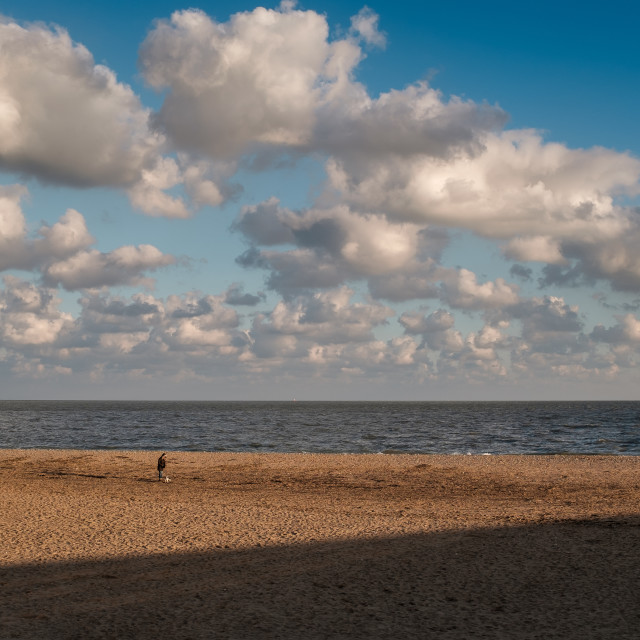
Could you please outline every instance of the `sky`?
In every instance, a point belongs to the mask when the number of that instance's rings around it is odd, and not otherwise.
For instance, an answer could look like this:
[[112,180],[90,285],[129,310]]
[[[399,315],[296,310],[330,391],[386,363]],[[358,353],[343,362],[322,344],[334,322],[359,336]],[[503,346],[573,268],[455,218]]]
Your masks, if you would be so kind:
[[388,2],[205,2],[193,5],[159,1],[92,3],[5,0],[0,8],[0,399],[339,400],[449,400],[638,399],[640,344],[640,45],[635,31],[640,9],[632,2]]

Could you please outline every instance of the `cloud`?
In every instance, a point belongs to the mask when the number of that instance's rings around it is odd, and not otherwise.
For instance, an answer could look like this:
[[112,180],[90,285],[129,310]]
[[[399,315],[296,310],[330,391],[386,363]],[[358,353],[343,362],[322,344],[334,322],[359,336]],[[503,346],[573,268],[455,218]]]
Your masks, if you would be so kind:
[[0,22],[0,81],[0,169],[45,181],[75,187],[114,187],[126,190],[134,207],[149,215],[182,218],[193,214],[183,195],[166,193],[175,186],[183,188],[193,207],[220,205],[234,190],[226,185],[229,168],[182,155],[180,167],[175,159],[165,155],[172,151],[165,137],[151,122],[152,111],[141,104],[140,100],[128,85],[118,82],[113,71],[103,65],[95,64],[91,54],[82,44],[74,43],[64,29],[36,24],[24,26],[6,20]]
[[91,332],[136,332],[148,330],[150,320],[162,317],[163,306],[149,294],[134,294],[130,302],[120,298],[101,295],[92,294],[81,298],[80,303],[83,310],[83,327],[91,327]]
[[285,252],[276,252],[266,251],[259,253],[260,259],[259,266],[266,266],[272,271],[266,281],[267,287],[280,293],[286,298],[311,290],[335,288],[345,282],[345,277],[338,265],[332,263],[330,259],[324,259],[317,251],[309,249],[298,249]]
[[131,302],[105,295],[92,295],[81,300],[83,310],[79,325],[84,344],[95,340],[90,336],[98,336],[96,349],[101,350],[102,357],[111,362],[119,352],[136,353],[141,358],[135,364],[136,368],[148,368],[155,364],[161,368],[171,369],[170,360],[180,354],[184,358],[191,352],[195,359],[237,353],[247,342],[242,333],[238,330],[239,318],[236,312],[224,306],[221,297],[207,295],[203,296],[193,292],[180,296],[171,296],[165,301],[149,295],[137,294],[132,298]]
[[29,268],[33,261],[33,250],[25,250],[26,228],[26,222],[20,204],[23,197],[27,194],[27,190],[19,184],[10,186],[0,186],[0,271],[12,268]]
[[42,289],[11,276],[5,276],[4,281],[5,288],[0,293],[0,328],[1,344],[11,347],[27,347],[53,344],[63,332],[70,330],[73,324],[71,315],[58,310],[59,299],[50,291]]
[[[221,298],[190,293],[183,296],[171,296],[165,301],[147,294],[135,294],[128,299],[102,294],[88,294],[79,300],[80,308],[76,318],[59,311],[60,300],[50,288],[30,284],[8,275],[4,280],[5,289],[0,291],[0,361],[11,364],[14,373],[21,376],[36,377],[54,374],[61,365],[67,373],[79,374],[97,381],[115,376],[190,377],[204,376],[213,370],[230,372],[229,365],[238,366],[241,354],[247,350],[249,341],[245,333],[237,327],[239,318],[236,312],[222,304]],[[199,314],[179,312],[196,308],[200,309]]]
[[84,217],[78,212],[72,209],[68,209],[58,222],[50,227],[44,226],[38,231],[43,239],[35,242],[36,251],[42,258],[64,258],[72,255],[92,245],[95,241],[88,231]]
[[[460,229],[495,241],[512,265],[510,275],[543,288],[577,286],[605,281],[618,292],[640,291],[640,223],[633,199],[639,194],[640,159],[604,148],[576,149],[548,141],[535,130],[506,130],[507,115],[500,107],[444,95],[424,80],[372,96],[356,78],[357,66],[371,48],[386,45],[376,14],[365,6],[340,37],[331,37],[326,17],[285,0],[278,9],[257,8],[220,23],[198,10],[179,11],[155,24],[141,47],[140,66],[147,83],[162,93],[162,106],[153,114],[132,91],[61,28],[0,22],[0,169],[60,185],[122,188],[136,208],[148,215],[186,219],[199,206],[219,206],[239,191],[231,181],[239,168],[258,172],[309,157],[326,168],[326,183],[312,186],[317,196],[306,208],[287,208],[275,197],[242,208],[231,228],[247,243],[236,263],[264,271],[266,288],[282,296],[268,307],[265,293],[247,293],[239,282],[217,295],[195,291],[162,299],[139,291],[130,298],[112,296],[109,286],[152,287],[152,274],[177,260],[148,243],[100,252],[82,214],[70,208],[53,224],[28,225],[20,205],[27,189],[18,185],[0,187],[0,270],[28,270],[36,284],[8,277],[0,297],[0,359],[22,375],[81,372],[97,376],[165,374],[210,381],[213,370],[229,375],[302,372],[349,380],[401,371],[406,380],[500,380],[509,369],[512,376],[615,376],[617,369],[637,366],[638,319],[631,313],[589,331],[579,308],[556,296],[524,298],[519,287],[501,278],[487,279],[466,267],[449,267],[455,254],[444,251]],[[59,310],[58,288],[83,291],[75,317]],[[410,310],[410,300],[436,300],[437,311]],[[398,324],[389,323],[395,312],[380,301],[402,303]],[[617,310],[632,311],[633,304],[616,299]],[[464,323],[455,324],[456,311],[464,311]]]
[[376,299],[382,299],[394,302],[399,302],[416,299],[422,300],[439,297],[442,289],[438,286],[440,267],[434,260],[427,259],[421,262],[417,262],[398,273],[380,275],[370,278],[368,282],[371,295]]
[[[3,92],[0,103],[0,166],[46,179],[76,185],[108,185],[128,188],[133,205],[152,216],[185,217],[192,213],[181,195],[168,191],[180,187],[194,206],[219,206],[234,191],[226,184],[242,155],[265,149],[327,154],[328,185],[321,201],[339,200],[358,213],[382,215],[393,221],[468,229],[483,236],[508,240],[504,253],[513,260],[566,264],[569,242],[588,247],[598,240],[620,240],[632,225],[629,212],[615,202],[618,194],[637,194],[640,162],[629,155],[600,148],[572,150],[558,143],[544,143],[536,131],[502,131],[508,116],[498,107],[444,96],[424,81],[371,98],[353,75],[364,55],[358,42],[383,45],[377,15],[366,7],[353,17],[351,31],[344,39],[330,40],[326,16],[286,3],[273,10],[261,8],[232,15],[227,22],[217,22],[199,10],[180,11],[157,23],[141,47],[140,66],[149,85],[166,92],[162,107],[152,118],[128,86],[118,83],[112,71],[94,63],[90,53],[61,30],[3,22]],[[619,287],[637,287],[633,264],[617,274],[601,256],[593,270]],[[178,162],[161,154],[172,149],[184,150]]]
[[0,271],[11,269],[35,270],[45,264],[71,256],[86,248],[95,242],[88,230],[83,216],[71,208],[52,226],[42,225],[35,238],[28,237],[25,218],[20,205],[21,199],[27,195],[27,189],[19,185],[0,187]]
[[[168,89],[162,107],[153,120],[178,148],[217,159],[228,159],[266,147],[307,151],[321,150],[351,159],[350,169],[367,157],[425,154],[436,158],[449,157],[461,149],[472,152],[482,147],[481,135],[502,126],[507,118],[501,109],[454,98],[445,102],[440,93],[422,82],[400,91],[389,91],[373,101],[362,85],[353,80],[352,73],[364,55],[354,38],[330,41],[326,17],[311,11],[257,9],[232,15],[227,23],[217,23],[200,10],[176,11],[169,21],[159,21],[141,48],[140,64],[148,84],[159,90]],[[384,37],[377,29],[378,15],[366,8],[352,18],[352,32],[369,44],[384,45]]]
[[394,316],[392,309],[370,301],[354,302],[354,291],[344,287],[276,303],[271,312],[258,314],[249,328],[243,328],[243,318],[226,305],[226,294],[215,296],[192,292],[163,300],[148,294],[134,294],[129,299],[95,292],[81,297],[77,317],[60,311],[55,291],[7,276],[0,294],[0,361],[11,365],[14,374],[34,378],[63,373],[101,380],[133,376],[213,380],[216,376],[315,375],[319,380],[372,381],[392,375],[411,384],[419,380],[468,382],[474,384],[510,379],[524,381],[533,376],[608,380],[623,368],[635,368],[640,344],[638,319],[630,314],[608,329],[599,326],[587,337],[577,308],[553,297],[526,299],[500,312],[508,319],[496,319],[465,335],[456,329],[453,313],[442,308],[430,313],[404,312],[398,319],[406,334],[382,340],[374,334]]
[[[565,253],[570,258],[575,259],[574,270],[578,269],[583,275],[583,281],[590,281],[596,279],[604,279],[609,281],[615,290],[635,292],[640,290],[640,226],[636,221],[636,225],[619,237],[590,242],[581,244],[570,242],[566,243]],[[550,277],[548,281],[553,281]]]
[[370,215],[354,212],[343,206],[295,211],[280,207],[277,199],[273,198],[263,203],[243,209],[232,228],[244,235],[251,244],[264,246],[293,245],[293,249],[273,250],[261,250],[255,245],[239,258],[240,264],[270,270],[267,285],[288,297],[306,289],[335,287],[348,280],[367,279],[374,281],[389,274],[400,274],[411,268],[417,257],[426,251],[438,254],[443,243],[442,235],[436,231],[432,236],[424,228],[408,223],[391,223],[383,215]]
[[[166,306],[171,321],[165,324],[163,330],[166,343],[173,348],[189,350],[200,347],[219,348],[227,348],[234,350],[234,335],[239,323],[238,316],[233,310],[224,307],[221,300],[213,296],[207,296],[198,300],[191,294],[184,300],[174,296],[170,297]],[[194,313],[195,308],[200,311]]]
[[519,302],[508,309],[508,313],[511,317],[522,320],[530,330],[544,332],[575,332],[583,329],[583,323],[579,316],[578,306],[566,304],[562,298],[555,296],[545,296],[541,298],[533,298]]
[[[158,23],[142,47],[141,66],[150,85],[168,91],[155,122],[174,143],[188,153],[233,163],[240,156],[267,147],[277,152],[326,153],[327,186],[317,203],[306,212],[287,211],[274,199],[247,208],[235,225],[255,246],[296,245],[289,253],[248,251],[241,262],[271,268],[270,286],[290,296],[306,287],[332,287],[361,276],[370,277],[370,291],[400,299],[387,284],[400,278],[387,267],[395,244],[397,264],[414,278],[413,295],[432,296],[432,285],[420,284],[409,255],[416,245],[409,235],[429,226],[464,229],[505,242],[503,249],[508,259],[556,266],[547,278],[560,273],[581,253],[575,269],[624,289],[637,288],[635,256],[630,242],[626,263],[616,267],[608,256],[616,252],[621,240],[635,228],[632,211],[616,203],[620,194],[637,195],[640,161],[628,155],[600,148],[582,150],[545,142],[534,130],[502,130],[508,117],[499,107],[446,97],[423,81],[373,98],[352,76],[363,54],[352,34],[373,42],[377,37],[377,16],[367,8],[353,18],[351,37],[330,42],[326,17],[288,5],[276,10],[259,9],[233,15],[228,22],[218,23],[199,10],[175,12],[170,20]],[[211,204],[222,200],[217,180],[205,181]],[[201,176],[199,169],[190,168],[190,175]]]
[[244,292],[244,287],[238,283],[233,283],[224,295],[224,302],[233,306],[255,306],[266,300],[266,295],[261,292],[255,295]]
[[149,110],[142,107],[138,98],[126,84],[118,83],[113,72],[103,65],[95,65],[92,56],[86,48],[72,42],[67,32],[60,28],[49,29],[41,25],[20,26],[14,22],[0,22],[0,38],[2,55],[0,59],[0,76],[2,83],[0,94],[0,167],[10,171],[33,175],[43,180],[75,186],[129,186],[138,181],[141,173],[156,157],[161,141],[148,126]]
[[[367,153],[357,153],[358,146],[345,135],[340,137],[346,149],[336,151],[327,164],[330,188],[355,211],[378,212],[391,221],[403,221],[470,230],[479,235],[497,239],[510,238],[504,248],[505,255],[511,260],[544,262],[549,268],[546,283],[559,282],[553,276],[573,267],[577,279],[605,279],[618,290],[637,291],[640,285],[637,248],[638,222],[633,209],[616,204],[619,194],[637,195],[640,175],[640,161],[628,155],[602,149],[574,150],[555,143],[543,143],[536,132],[522,131],[488,132],[480,128],[474,129],[467,118],[471,132],[476,131],[475,146],[466,148],[458,146],[459,152],[449,157],[433,157],[434,149],[415,133],[408,137],[423,147],[411,154],[394,153],[393,145],[382,143],[385,152],[376,153],[370,146]],[[442,138],[454,143],[455,135]],[[397,130],[378,126],[380,130]]]
[[566,260],[562,254],[560,243],[559,241],[548,236],[525,237],[527,238],[518,237],[514,238],[505,246],[504,253],[510,259],[524,261],[535,261],[544,262],[548,264],[566,264]]
[[253,350],[259,357],[272,357],[278,354],[290,355],[306,353],[313,347],[319,345],[345,344],[355,342],[366,342],[372,340],[374,327],[384,324],[394,313],[391,309],[379,304],[352,303],[353,290],[344,287],[307,296],[300,296],[288,302],[280,301],[268,316],[260,315],[254,321],[251,334],[254,341]]
[[433,333],[446,331],[454,326],[455,320],[451,313],[442,309],[440,309],[427,316],[419,312],[404,312],[399,319],[400,324],[404,327],[406,333],[412,335]]
[[366,378],[371,375],[381,375],[386,372],[397,371],[397,367],[407,368],[407,372],[416,368],[422,372],[428,365],[426,355],[419,351],[419,344],[410,336],[393,337],[386,341],[375,338],[374,329],[385,324],[393,314],[392,310],[382,305],[373,303],[357,303],[352,301],[353,291],[345,287],[309,296],[301,296],[288,302],[280,301],[271,313],[257,316],[250,330],[252,365],[266,367],[276,371],[285,367],[289,370],[310,371],[317,375],[331,375],[349,379]]
[[[582,240],[578,238],[554,242],[554,249],[562,259],[554,260],[549,256],[546,264],[543,268],[539,282],[541,289],[553,286],[573,286],[592,285],[599,280],[608,281],[614,290],[629,292],[640,292],[640,254],[638,250],[640,239],[640,226],[636,218],[629,216],[627,226],[617,235]],[[535,259],[544,260],[541,252]],[[520,259],[528,259],[523,255]]]
[[329,167],[330,184],[358,209],[383,210],[395,218],[469,229],[487,237],[504,238],[516,235],[590,239],[617,236],[629,226],[625,211],[614,206],[613,196],[625,190],[629,193],[637,192],[640,172],[640,161],[628,155],[599,148],[588,150],[572,150],[558,143],[544,143],[536,132],[523,130],[491,133],[479,129],[475,148],[443,160],[426,151],[403,157],[396,155],[362,156],[334,161]]
[[178,158],[182,171],[184,187],[191,203],[197,207],[206,205],[214,207],[219,205],[238,194],[242,189],[241,185],[229,183],[229,178],[235,173],[237,166],[236,162],[209,161],[194,157],[186,153],[179,153]]
[[253,245],[270,246],[295,243],[295,237],[292,223],[297,215],[292,211],[281,208],[277,198],[273,197],[268,200],[258,204],[244,207],[241,211],[237,219],[232,226],[232,230],[242,233]]
[[314,108],[322,93],[320,78],[330,52],[326,19],[313,11],[275,10],[258,8],[253,11],[234,14],[227,23],[217,23],[200,10],[176,11],[169,21],[159,21],[143,43],[140,54],[140,66],[147,82],[156,89],[169,89],[162,106],[155,118],[155,124],[168,134],[178,148],[205,154],[215,158],[235,157],[257,143],[294,146],[302,145],[308,140],[314,121]]
[[600,324],[595,327],[591,335],[594,340],[598,342],[602,342],[614,345],[627,345],[640,346],[640,320],[631,313],[618,317],[618,323],[610,328],[606,328]]
[[[635,196],[639,191],[640,161],[629,155],[600,148],[572,150],[558,143],[544,143],[535,131],[490,132],[480,127],[474,128],[469,117],[462,117],[475,137],[471,147],[457,146],[458,153],[438,158],[431,147],[415,135],[408,136],[423,148],[411,154],[395,153],[391,145],[383,143],[384,152],[356,153],[347,136],[341,137],[348,150],[337,152],[327,163],[330,188],[354,210],[378,212],[389,219],[464,229],[485,237],[508,240],[504,248],[505,255],[512,260],[541,262],[558,268],[550,274],[563,272],[562,266],[575,265],[576,271],[592,279],[606,279],[619,290],[639,290],[636,244],[633,239],[638,235],[637,216],[631,208],[617,204],[620,195]],[[436,125],[435,129],[453,144],[456,136],[446,136],[446,128]]]
[[40,272],[44,283],[50,287],[62,286],[69,291],[79,289],[121,285],[140,285],[151,286],[153,281],[142,275],[146,272],[174,264],[176,260],[173,256],[164,254],[152,245],[124,246],[106,253],[88,249],[96,241],[88,231],[84,216],[71,208],[53,226],[43,225],[38,231],[36,238],[27,237],[26,223],[20,205],[20,199],[27,194],[27,190],[19,186],[0,187],[0,270],[17,269]]
[[441,298],[454,308],[469,309],[499,309],[517,303],[519,299],[517,286],[508,283],[501,278],[497,278],[494,282],[477,283],[477,275],[465,268],[457,270],[441,270],[443,280]]
[[472,157],[483,150],[485,135],[499,128],[506,122],[506,114],[499,108],[454,97],[447,101],[440,92],[423,81],[401,90],[393,90],[382,94],[376,99],[370,98],[359,85],[352,85],[350,94],[338,96],[321,107],[315,133],[314,146],[332,154],[328,167],[331,186],[349,196],[363,209],[377,210],[361,191],[374,180],[384,180],[397,191],[406,175],[413,167],[418,168],[423,161],[428,160],[432,170],[441,165],[443,159],[453,160],[457,156]]
[[454,328],[455,322],[454,316],[449,312],[443,309],[439,309],[428,316],[419,312],[405,312],[399,317],[399,322],[404,328],[406,334],[422,336],[423,345],[427,346],[431,350],[448,354],[458,353],[464,348],[464,339],[461,333]]
[[378,30],[379,15],[367,7],[363,7],[356,16],[351,17],[351,28],[353,32],[359,36],[368,44],[378,47],[384,47],[386,44],[386,35]]
[[141,294],[134,294],[132,297],[132,302],[126,302],[119,298],[108,298],[104,296],[92,295],[82,299],[82,305],[86,311],[92,311],[104,316],[112,316],[119,319],[126,318],[137,318],[160,312],[160,308],[158,304],[152,297]]
[[547,363],[550,357],[556,365],[564,357],[569,363],[573,357],[578,362],[590,349],[588,339],[583,332],[585,323],[580,316],[578,306],[566,304],[562,298],[555,296],[545,296],[541,298],[533,298],[522,301],[505,310],[505,316],[509,319],[518,319],[522,327],[519,345],[514,352],[514,360],[525,362],[532,358],[539,362],[533,367],[538,369],[544,359]]
[[[144,375],[195,378],[230,372],[230,367],[237,365],[239,357],[248,344],[245,334],[238,328],[239,316],[234,310],[224,306],[221,297],[191,292],[181,296],[171,295],[165,300],[149,297],[138,300],[135,306],[136,316],[101,315],[101,326],[110,330],[101,335],[100,345],[103,349],[103,358],[114,367],[129,369],[134,368]],[[129,363],[113,354],[115,347],[107,350],[107,343],[114,345],[120,342],[118,335],[120,328],[135,323],[139,331],[130,330],[136,341],[129,352],[137,358]],[[106,299],[105,311],[113,306],[112,299]],[[87,329],[93,328],[84,322],[83,327]],[[100,318],[94,318],[94,327]],[[107,323],[112,323],[111,329]]]
[[520,279],[526,281],[530,281],[532,278],[533,271],[532,269],[519,264],[515,264],[510,267],[509,273],[513,276]]
[[297,212],[282,208],[275,198],[259,205],[243,209],[233,227],[253,243],[267,245],[293,244],[296,248],[279,250],[261,250],[254,246],[239,258],[240,264],[269,270],[267,286],[289,298],[306,290],[332,288],[349,281],[366,280],[373,298],[397,301],[438,297],[452,307],[466,309],[496,309],[514,304],[519,300],[518,287],[499,278],[492,282],[478,283],[476,275],[467,269],[444,268],[426,254],[432,253],[439,258],[444,239],[437,230],[431,235],[430,228],[410,223],[390,222],[385,216],[355,212],[344,206],[337,206],[330,209],[311,209]]
[[465,337],[458,331],[454,329],[455,319],[451,313],[441,308],[428,315],[418,312],[405,312],[398,320],[404,328],[407,335],[422,335],[421,349],[426,348],[436,353],[432,372],[440,377],[477,382],[506,377],[508,370],[498,350],[508,348],[510,340],[502,331],[508,327],[508,323],[503,321],[493,325],[484,325],[478,332],[471,332]]
[[96,250],[78,252],[65,260],[51,263],[43,271],[43,280],[49,286],[59,285],[68,290],[86,289],[122,285],[141,285],[150,286],[152,281],[143,277],[142,273],[176,263],[174,257],[164,254],[151,245],[141,245],[137,246],[124,246],[107,253],[103,253]]
[[156,216],[163,216],[171,218],[186,218],[191,215],[182,198],[172,196],[165,192],[183,181],[176,161],[171,158],[159,158],[152,167],[142,170],[139,180],[129,188],[128,193],[133,206],[149,215]]

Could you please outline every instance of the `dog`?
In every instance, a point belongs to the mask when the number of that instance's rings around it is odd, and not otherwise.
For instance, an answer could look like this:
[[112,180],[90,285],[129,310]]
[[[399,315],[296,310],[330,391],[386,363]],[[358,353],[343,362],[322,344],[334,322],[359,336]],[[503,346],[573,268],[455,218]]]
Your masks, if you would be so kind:
[[165,477],[164,480],[165,483],[168,483],[172,480],[168,477]]

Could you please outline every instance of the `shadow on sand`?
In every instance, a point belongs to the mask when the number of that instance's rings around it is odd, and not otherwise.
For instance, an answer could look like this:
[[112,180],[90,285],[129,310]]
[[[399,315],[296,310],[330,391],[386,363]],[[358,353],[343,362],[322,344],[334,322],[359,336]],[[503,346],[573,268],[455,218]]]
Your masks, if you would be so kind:
[[532,526],[474,530],[377,539],[128,558],[115,560],[16,566],[0,571],[0,637],[50,639],[127,638],[179,640],[213,638],[245,639],[254,638],[384,638],[404,640],[408,638],[466,639],[485,638],[577,638],[640,638],[640,522],[636,516],[611,520],[564,521]]

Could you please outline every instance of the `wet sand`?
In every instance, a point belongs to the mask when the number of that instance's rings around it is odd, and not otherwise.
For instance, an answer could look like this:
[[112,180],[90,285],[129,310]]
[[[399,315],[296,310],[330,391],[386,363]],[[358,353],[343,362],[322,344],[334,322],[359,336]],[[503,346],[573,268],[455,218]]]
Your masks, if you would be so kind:
[[109,638],[428,638],[461,639],[484,638],[640,638],[640,458],[599,456],[418,456],[194,453],[168,452],[166,473],[172,482],[158,483],[155,463],[160,452],[37,450],[0,450],[0,638]]

